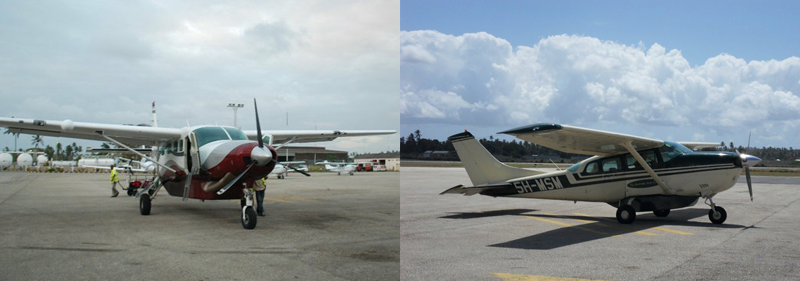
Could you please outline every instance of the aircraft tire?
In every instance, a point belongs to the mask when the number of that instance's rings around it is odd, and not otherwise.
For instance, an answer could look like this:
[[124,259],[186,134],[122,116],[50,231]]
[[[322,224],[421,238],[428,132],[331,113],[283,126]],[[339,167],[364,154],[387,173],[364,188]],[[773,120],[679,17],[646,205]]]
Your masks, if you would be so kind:
[[616,217],[619,223],[624,224],[630,224],[635,220],[636,214],[634,208],[628,205],[623,205],[618,208],[616,215]]
[[151,199],[149,194],[146,193],[141,195],[140,200],[139,209],[140,207],[140,214],[143,215],[149,215],[151,210]]
[[257,221],[257,215],[253,208],[250,206],[246,206],[248,207],[244,207],[244,213],[242,217],[242,224],[243,228],[248,229],[254,229],[256,225]]
[[337,175],[340,176],[341,174],[341,172],[337,172]]
[[670,211],[671,210],[667,209],[665,210],[661,210],[653,211],[654,215],[657,217],[667,217],[669,215]]
[[726,220],[727,216],[726,210],[721,207],[717,206],[714,208],[717,210],[717,214],[715,215],[714,209],[709,210],[709,215],[708,215],[711,222],[715,224],[721,224]]
[[354,174],[355,173],[351,171],[349,174],[349,175],[353,176]]

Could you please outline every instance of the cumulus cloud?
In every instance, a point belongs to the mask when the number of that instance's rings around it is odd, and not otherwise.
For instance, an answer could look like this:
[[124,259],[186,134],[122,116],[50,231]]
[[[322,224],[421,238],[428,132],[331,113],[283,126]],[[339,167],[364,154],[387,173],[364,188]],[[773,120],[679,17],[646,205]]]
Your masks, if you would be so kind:
[[[167,127],[208,124],[233,124],[233,112],[224,106],[230,103],[244,103],[246,108],[238,111],[238,125],[244,128],[254,128],[252,101],[257,97],[262,126],[266,129],[388,129],[399,127],[399,61],[398,57],[399,1],[344,0],[335,2],[314,0],[292,1],[249,1],[230,3],[208,3],[165,0],[91,3],[0,1],[0,19],[4,20],[0,33],[0,116],[6,116],[108,123],[148,123],[151,101],[157,101],[159,125]],[[385,137],[378,142],[364,141],[358,151],[379,151],[399,148],[396,139]],[[9,138],[0,136],[0,148],[14,142]],[[336,142],[323,144],[336,150]],[[284,121],[288,112],[290,116],[289,125]]]
[[[535,45],[512,48],[509,42],[486,33],[472,33],[455,36],[427,30],[401,32],[401,50],[406,50],[401,67],[402,103],[401,122],[406,123],[426,123],[473,124],[506,127],[539,122],[562,122],[572,124],[633,124],[639,126],[661,126],[668,127],[695,126],[700,129],[725,131],[741,127],[758,127],[765,123],[773,124],[775,131],[800,122],[800,84],[800,58],[792,57],[783,60],[747,61],[724,53],[710,58],[703,65],[691,66],[678,50],[669,50],[656,43],[648,47],[641,44],[631,46],[584,36],[557,35],[542,39]],[[446,103],[437,97],[445,93],[437,89],[448,89],[447,96],[460,98]],[[491,105],[494,110],[489,110],[474,105]],[[694,139],[706,136],[695,134]],[[467,112],[471,117],[463,118]]]

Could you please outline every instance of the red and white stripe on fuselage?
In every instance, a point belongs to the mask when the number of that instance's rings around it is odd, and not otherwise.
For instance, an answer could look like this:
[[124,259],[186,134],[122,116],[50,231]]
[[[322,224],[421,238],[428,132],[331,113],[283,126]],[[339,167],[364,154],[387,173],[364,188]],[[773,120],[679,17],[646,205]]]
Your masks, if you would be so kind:
[[[198,175],[193,175],[188,197],[194,199],[212,200],[219,199],[237,199],[242,197],[242,188],[251,187],[254,180],[267,176],[274,168],[276,163],[274,161],[264,166],[253,165],[240,180],[245,185],[235,185],[221,195],[217,195],[216,192],[207,193],[203,191],[203,185],[209,182],[221,180],[226,174],[239,175],[253,163],[250,159],[253,149],[257,149],[259,142],[239,140],[222,140],[209,143],[198,148],[199,152],[201,170]],[[179,180],[168,182],[165,186],[169,193],[174,196],[183,196],[186,177]],[[264,146],[271,152],[273,159],[277,158],[277,152],[271,146]],[[180,167],[178,174],[187,172],[184,167]],[[171,173],[164,173],[161,178],[169,177]]]

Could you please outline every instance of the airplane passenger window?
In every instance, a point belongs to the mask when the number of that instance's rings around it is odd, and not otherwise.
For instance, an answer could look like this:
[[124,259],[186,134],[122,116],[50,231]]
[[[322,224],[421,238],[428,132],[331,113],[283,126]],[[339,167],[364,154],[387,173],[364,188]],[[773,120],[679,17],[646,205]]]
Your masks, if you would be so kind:
[[[645,161],[647,163],[653,168],[658,162],[654,150],[648,150],[646,151],[639,151],[639,153]],[[626,166],[627,170],[638,170],[643,168],[641,166],[631,154],[626,154],[625,156],[626,162]]]
[[179,152],[183,152],[184,150],[183,140],[181,140],[183,139],[179,140],[177,150]]
[[586,168],[584,172],[585,174],[589,174],[598,173],[599,171],[598,162],[593,162],[586,165]]
[[602,170],[604,173],[607,172],[615,172],[619,171],[621,162],[619,158],[616,157],[612,158],[606,159],[602,161]]

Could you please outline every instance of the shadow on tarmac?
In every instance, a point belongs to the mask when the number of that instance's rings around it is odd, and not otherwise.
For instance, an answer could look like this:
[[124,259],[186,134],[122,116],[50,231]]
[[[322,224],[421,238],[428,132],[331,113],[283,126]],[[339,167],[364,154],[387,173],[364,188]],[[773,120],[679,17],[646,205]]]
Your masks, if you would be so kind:
[[482,212],[475,212],[455,213],[451,215],[439,217],[441,218],[450,219],[467,219],[480,218],[500,216],[514,215],[518,216],[524,213],[540,211],[536,209],[509,209],[505,210],[497,210]]
[[[510,248],[532,250],[548,250],[621,235],[642,231],[661,226],[682,226],[728,228],[752,228],[739,225],[728,224],[716,225],[710,222],[693,222],[688,220],[709,215],[707,209],[682,209],[672,211],[667,218],[659,218],[651,213],[640,213],[633,224],[627,225],[619,224],[615,218],[572,215],[560,215],[526,214],[510,212],[516,210],[507,210],[501,211],[509,215],[517,215],[523,217],[545,220],[571,220],[574,222],[563,223],[571,225],[557,229],[502,243],[489,245],[491,247]],[[581,221],[586,223],[573,224],[575,221]],[[553,221],[561,224],[561,221]]]

